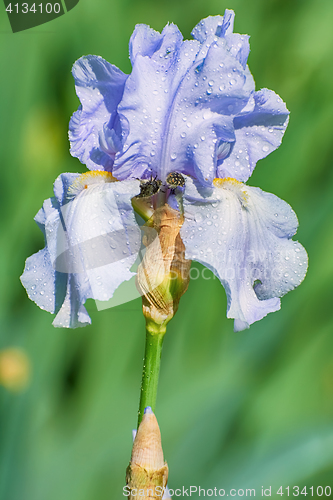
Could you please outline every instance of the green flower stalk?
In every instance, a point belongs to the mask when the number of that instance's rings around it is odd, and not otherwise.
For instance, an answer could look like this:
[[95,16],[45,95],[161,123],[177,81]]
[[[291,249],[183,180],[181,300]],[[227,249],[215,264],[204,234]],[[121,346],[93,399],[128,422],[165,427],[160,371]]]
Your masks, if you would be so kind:
[[154,411],[155,407],[162,345],[168,322],[172,319],[177,310],[181,296],[186,292],[189,282],[190,260],[185,259],[185,248],[180,236],[179,232],[183,222],[183,216],[176,210],[166,204],[154,211],[153,215],[146,224],[146,232],[143,241],[147,249],[144,257],[138,269],[136,284],[142,296],[143,312],[146,319],[146,345],[142,381],[138,423],[140,424],[144,409],[149,405]]

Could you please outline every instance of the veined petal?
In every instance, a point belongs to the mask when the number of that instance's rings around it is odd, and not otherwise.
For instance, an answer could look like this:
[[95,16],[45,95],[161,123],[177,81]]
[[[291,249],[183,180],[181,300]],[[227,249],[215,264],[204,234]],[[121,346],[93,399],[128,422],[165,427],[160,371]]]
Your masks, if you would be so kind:
[[209,185],[217,175],[217,146],[222,141],[235,142],[233,119],[247,107],[254,91],[254,81],[246,65],[249,49],[248,36],[232,34],[233,11],[226,11],[225,17],[218,16],[204,20],[192,31],[196,40],[184,42],[177,26],[167,25],[160,35],[147,27],[139,24],[132,37],[130,47],[133,70],[126,82],[123,96],[118,109],[123,129],[127,131],[122,151],[117,153],[113,170],[118,179],[152,175],[164,180],[169,172],[176,171],[197,177],[201,183]]
[[298,242],[291,239],[297,229],[298,223],[296,215],[288,204],[274,195],[253,187],[246,186],[234,179],[216,179],[212,188],[204,188],[195,181],[187,178],[184,199],[185,221],[181,229],[181,236],[186,248],[186,258],[200,262],[213,271],[225,288],[228,300],[227,317],[235,319],[235,331],[241,330],[281,307],[279,297],[298,286],[304,278],[307,270],[307,253]]
[[141,242],[140,230],[137,225],[131,203],[131,198],[139,193],[140,189],[138,180],[118,182],[107,172],[93,172],[85,174],[62,174],[55,182],[54,191],[56,196],[44,202],[43,208],[37,213],[36,220],[44,233],[46,241],[46,248],[27,259],[26,266],[21,280],[30,298],[47,311],[57,313],[53,326],[69,327],[73,328],[91,323],[84,306],[85,301],[89,298],[101,300],[109,300],[118,286],[124,281],[129,280],[134,274],[130,270],[137,257]]
[[117,111],[117,106],[121,100],[127,75],[117,68],[98,56],[89,55],[81,58],[74,64],[72,72],[75,80],[76,92],[81,102],[81,106],[72,116],[69,126],[69,137],[71,144],[71,153],[92,170],[99,169],[111,170],[116,152],[120,149],[121,141],[121,131]]
[[152,57],[160,48],[163,41],[164,35],[156,31],[148,26],[144,24],[137,24],[135,29],[130,39],[129,46],[130,58],[133,65],[137,55]]
[[232,34],[233,30],[234,20],[235,15],[233,11],[226,9],[224,16],[210,16],[200,21],[195,27],[192,32],[192,36],[196,39],[202,43],[206,41],[208,37],[223,36],[227,35]]
[[235,142],[232,150],[229,156],[218,164],[217,172],[219,177],[232,177],[244,182],[249,178],[253,171],[258,160],[264,158],[273,151],[280,145],[289,120],[289,113],[285,104],[279,96],[272,91],[267,89],[263,89],[254,93],[254,107],[249,113],[242,112],[234,118],[235,136]]

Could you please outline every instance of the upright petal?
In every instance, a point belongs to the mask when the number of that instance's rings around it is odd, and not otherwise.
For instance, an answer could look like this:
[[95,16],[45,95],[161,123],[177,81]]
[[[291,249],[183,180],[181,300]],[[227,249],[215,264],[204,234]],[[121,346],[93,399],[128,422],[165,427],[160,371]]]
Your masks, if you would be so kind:
[[118,286],[124,281],[129,280],[134,274],[130,270],[137,257],[141,242],[140,230],[136,223],[130,199],[139,193],[140,189],[138,180],[118,182],[107,172],[93,172],[85,174],[62,174],[55,182],[55,197],[45,201],[42,210],[36,215],[36,220],[44,233],[47,247],[28,259],[21,280],[30,298],[45,310],[57,313],[53,325],[73,328],[91,323],[84,306],[85,301],[89,298],[101,300],[109,300]]
[[158,51],[163,41],[163,34],[159,33],[148,26],[144,24],[137,24],[129,42],[129,47],[130,59],[133,66],[137,55],[152,57],[156,51]]
[[117,106],[121,100],[127,75],[117,68],[98,56],[89,55],[81,58],[74,64],[72,72],[75,80],[76,92],[82,104],[72,117],[69,126],[69,137],[71,144],[71,153],[92,170],[98,169],[111,170],[116,152],[121,148],[121,131],[117,111]]
[[194,176],[204,184],[211,184],[216,174],[218,157],[217,150],[221,143],[234,144],[235,136],[233,119],[247,106],[254,90],[254,81],[245,63],[249,51],[248,36],[232,34],[233,11],[226,11],[225,17],[207,18],[193,30],[194,41],[184,41],[177,27],[171,24],[166,26],[161,34],[139,24],[131,39],[130,48],[133,70],[126,82],[123,97],[118,107],[123,130],[128,131],[122,151],[116,154],[113,173],[118,179],[154,175],[164,180],[169,172],[176,171]]
[[216,36],[223,37],[227,34],[228,35],[233,32],[234,18],[235,15],[233,11],[226,9],[224,16],[210,16],[200,21],[195,27],[192,31],[193,38],[197,39],[200,43],[204,43],[209,37]]
[[272,91],[267,89],[263,89],[254,93],[254,107],[248,112],[242,111],[239,115],[234,118],[235,140],[230,155],[218,163],[217,173],[219,177],[232,177],[244,182],[249,178],[253,171],[258,160],[264,158],[273,151],[280,145],[289,120],[289,113],[285,104],[279,96]]
[[241,330],[272,312],[280,309],[280,297],[300,284],[305,276],[307,268],[307,254],[303,247],[291,238],[296,232],[298,223],[296,215],[288,204],[274,195],[253,187],[246,186],[234,179],[215,179],[213,188],[205,188],[187,178],[184,201],[185,221],[181,229],[181,236],[186,248],[186,258],[196,260],[211,269],[220,280],[226,291],[228,301],[227,318],[235,318],[235,330]]

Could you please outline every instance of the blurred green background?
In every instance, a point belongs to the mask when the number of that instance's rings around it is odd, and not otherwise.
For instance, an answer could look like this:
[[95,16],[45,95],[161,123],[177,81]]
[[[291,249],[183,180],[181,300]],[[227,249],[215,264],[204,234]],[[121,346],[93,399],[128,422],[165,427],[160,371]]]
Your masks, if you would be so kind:
[[333,63],[333,0],[167,0],[81,0],[73,10],[50,23],[13,35],[3,6],[0,23],[1,183],[1,245],[0,252],[1,286],[0,350],[17,346],[30,358],[31,378],[25,390],[17,391],[0,385],[0,500],[102,500],[122,498],[125,470],[131,453],[131,431],[136,425],[144,343],[144,324],[140,299],[99,313],[93,301],[87,303],[93,326],[73,331],[52,328],[52,317],[29,300],[19,281],[26,257],[43,247],[43,236],[32,219],[46,198],[52,195],[53,180],[63,171],[84,172],[84,166],[70,156],[67,135],[69,117],[79,105],[70,71],[73,62],[83,54],[98,54],[129,73],[128,41],[136,23],[145,23],[160,31],[167,22],[176,22],[186,39],[197,22],[208,15],[223,14],[226,7],[236,10],[235,32],[251,34],[250,67],[258,88],[269,87],[282,96],[292,114],[281,148],[259,163],[249,182],[288,201],[299,216],[300,226],[297,237],[308,250],[310,265],[305,283],[282,299],[282,309],[243,332],[233,333],[233,321],[225,319],[226,297],[218,280],[193,280],[168,331],[165,341],[156,413],[162,433],[164,452],[170,468],[169,483],[171,488],[194,485],[209,488],[256,488],[259,497],[262,488],[272,487],[272,498],[282,498],[273,493],[281,486],[333,486],[333,239],[332,228],[333,206]]

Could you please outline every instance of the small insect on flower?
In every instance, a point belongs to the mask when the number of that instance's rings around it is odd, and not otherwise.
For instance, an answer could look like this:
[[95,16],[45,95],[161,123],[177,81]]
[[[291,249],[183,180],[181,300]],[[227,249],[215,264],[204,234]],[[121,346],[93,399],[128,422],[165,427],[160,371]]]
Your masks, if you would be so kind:
[[161,186],[162,182],[155,177],[156,178],[149,178],[151,179],[146,179],[140,180],[140,193],[137,197],[139,198],[148,197],[152,196],[158,192]]
[[173,190],[177,188],[177,187],[181,187],[181,188],[185,186],[185,180],[183,176],[180,173],[176,172],[170,172],[167,177],[166,179],[166,183],[167,187]]

